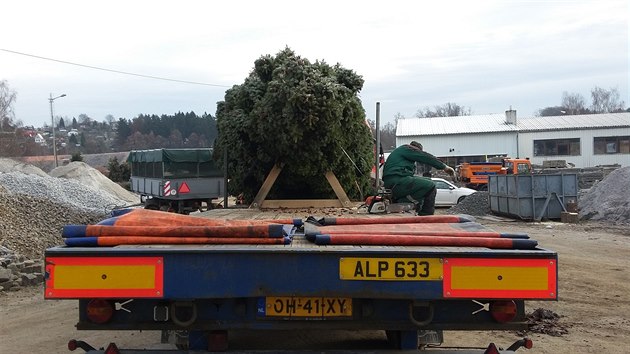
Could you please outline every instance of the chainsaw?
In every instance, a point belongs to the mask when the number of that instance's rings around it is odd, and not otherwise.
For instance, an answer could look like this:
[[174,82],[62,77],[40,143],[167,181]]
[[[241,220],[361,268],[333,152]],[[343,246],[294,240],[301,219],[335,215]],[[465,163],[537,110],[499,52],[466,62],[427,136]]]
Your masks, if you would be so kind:
[[370,196],[366,198],[364,205],[367,209],[367,212],[371,214],[390,213],[406,213],[413,212],[416,208],[415,204],[411,203],[392,203],[390,197],[390,193],[385,193],[378,195],[374,196]]
[[377,195],[375,196],[370,196],[366,198],[365,204],[367,207],[367,212],[372,214],[383,213],[387,213],[387,206],[390,204],[388,199],[381,195]]

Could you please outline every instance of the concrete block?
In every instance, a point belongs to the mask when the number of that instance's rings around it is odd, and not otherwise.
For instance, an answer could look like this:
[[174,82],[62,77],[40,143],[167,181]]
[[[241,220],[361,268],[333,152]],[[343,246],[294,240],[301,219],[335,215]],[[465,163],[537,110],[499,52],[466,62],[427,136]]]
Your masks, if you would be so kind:
[[579,217],[578,213],[570,212],[561,212],[561,222],[566,223],[578,223],[579,219]]

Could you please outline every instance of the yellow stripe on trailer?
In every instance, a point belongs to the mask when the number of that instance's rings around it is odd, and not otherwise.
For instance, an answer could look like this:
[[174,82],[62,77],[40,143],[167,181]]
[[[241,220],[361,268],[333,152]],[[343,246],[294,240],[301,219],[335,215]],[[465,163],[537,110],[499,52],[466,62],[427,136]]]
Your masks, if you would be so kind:
[[548,280],[547,277],[547,268],[537,267],[465,267],[452,267],[452,273],[453,279],[451,283],[453,288],[462,289],[481,289],[486,290],[490,289],[511,290],[542,290],[547,289]]
[[155,287],[155,267],[148,265],[122,265],[118,266],[112,265],[94,266],[96,265],[88,266],[69,265],[65,266],[57,266],[55,270],[56,279],[55,284],[55,289],[146,289]]
[[469,298],[508,299],[512,298],[525,299],[557,299],[557,261],[553,259],[486,259],[464,258],[444,259],[444,272],[443,295],[447,298]]
[[164,273],[163,257],[46,257],[46,266],[45,298],[162,298],[164,294]]

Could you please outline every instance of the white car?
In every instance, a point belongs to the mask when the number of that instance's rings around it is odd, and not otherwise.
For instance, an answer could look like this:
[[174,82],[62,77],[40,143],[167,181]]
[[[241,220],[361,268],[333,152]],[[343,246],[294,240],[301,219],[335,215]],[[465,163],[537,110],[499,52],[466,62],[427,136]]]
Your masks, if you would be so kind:
[[452,183],[444,179],[440,178],[431,178],[434,183],[435,183],[437,192],[435,202],[435,206],[451,206],[455,205],[459,203],[467,196],[471,194],[476,192],[476,190],[464,187],[459,187]]

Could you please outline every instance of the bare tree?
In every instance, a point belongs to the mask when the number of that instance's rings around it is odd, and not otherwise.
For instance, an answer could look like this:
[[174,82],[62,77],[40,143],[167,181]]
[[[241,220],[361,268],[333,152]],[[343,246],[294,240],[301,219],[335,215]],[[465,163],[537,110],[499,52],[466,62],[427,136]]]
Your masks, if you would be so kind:
[[562,101],[561,105],[565,114],[570,115],[576,115],[585,113],[586,110],[585,105],[585,99],[581,94],[577,93],[569,93],[565,90],[562,95]]
[[13,118],[14,120],[13,104],[15,101],[17,96],[16,92],[10,89],[6,80],[2,80],[0,83],[0,131],[10,130],[14,130],[14,125]]
[[537,111],[535,115],[538,116],[558,116],[566,114],[566,109],[562,106],[553,106],[551,107],[546,107]]
[[398,112],[394,115],[393,119],[394,117],[394,122],[397,127],[397,124],[400,119],[404,119],[404,116],[399,112]]
[[434,106],[433,110],[429,107],[421,108],[416,112],[415,116],[419,118],[437,117],[460,116],[464,116],[471,115],[471,109],[464,106],[461,106],[455,103],[447,102],[446,104]]
[[396,146],[396,126],[392,122],[388,122],[382,127],[381,132],[381,145],[385,152],[392,151]]
[[[380,136],[381,144],[382,149],[387,152],[392,150],[395,148],[396,138],[395,134],[396,130],[396,125],[391,122],[388,122],[384,125],[379,127]],[[375,121],[368,119],[367,121],[373,135],[374,143],[376,142],[376,138],[375,134],[376,130],[376,125]]]
[[591,90],[592,104],[591,108],[594,113],[601,113],[620,112],[624,110],[625,102],[620,100],[620,94],[616,88],[611,88],[610,90],[606,90],[596,86],[596,87]]
[[81,124],[87,125],[86,126],[91,124],[92,119],[86,114],[82,113],[83,114],[79,114],[78,118],[78,122]]
[[114,116],[110,114],[107,114],[104,118],[104,122],[110,126],[111,128],[116,120]]

